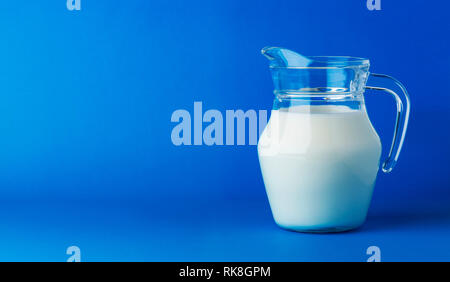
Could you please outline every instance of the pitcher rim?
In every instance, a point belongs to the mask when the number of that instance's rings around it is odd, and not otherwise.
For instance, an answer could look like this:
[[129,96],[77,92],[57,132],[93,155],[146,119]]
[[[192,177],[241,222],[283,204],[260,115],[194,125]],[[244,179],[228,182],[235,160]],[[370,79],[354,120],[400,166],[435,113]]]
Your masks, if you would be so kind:
[[[355,68],[366,67],[370,66],[370,60],[366,58],[349,56],[309,56],[307,57],[314,60],[314,64],[319,64],[314,66],[270,66],[270,68],[275,69],[334,69]],[[323,64],[323,66],[320,65]]]

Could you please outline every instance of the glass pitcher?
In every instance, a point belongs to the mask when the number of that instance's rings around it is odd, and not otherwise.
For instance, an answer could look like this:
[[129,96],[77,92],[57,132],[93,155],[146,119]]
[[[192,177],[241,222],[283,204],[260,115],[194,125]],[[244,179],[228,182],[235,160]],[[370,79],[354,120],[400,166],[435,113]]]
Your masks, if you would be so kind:
[[[365,221],[380,163],[381,149],[381,142],[367,115],[363,94],[366,89],[389,93],[396,99],[397,115],[393,139],[389,154],[382,165],[383,172],[388,173],[394,168],[403,144],[409,118],[410,104],[406,89],[398,80],[386,75],[369,73],[369,60],[361,58],[328,56],[316,57],[306,57],[286,49],[274,47],[265,47],[262,52],[270,61],[270,67],[275,87],[275,98],[270,119],[258,142],[258,154],[263,178],[274,219],[280,227],[301,232],[336,232],[350,230],[359,226]],[[380,87],[365,86],[369,75],[393,80],[403,92],[402,98],[392,90]]]

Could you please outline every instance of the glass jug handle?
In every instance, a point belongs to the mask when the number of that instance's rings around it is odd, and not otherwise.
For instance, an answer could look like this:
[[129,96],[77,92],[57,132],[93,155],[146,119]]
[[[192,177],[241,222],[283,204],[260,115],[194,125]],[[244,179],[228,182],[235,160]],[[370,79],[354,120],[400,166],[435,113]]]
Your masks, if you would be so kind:
[[367,89],[386,92],[392,95],[396,99],[397,112],[393,138],[389,154],[387,158],[384,162],[382,166],[382,170],[384,173],[388,173],[392,171],[397,162],[404,141],[408,123],[410,111],[410,100],[406,89],[401,82],[394,78],[390,76],[382,74],[377,74],[371,73],[370,75],[374,77],[389,79],[393,81],[403,92],[404,104],[401,98],[398,94],[391,90],[386,88],[369,86],[364,87]]

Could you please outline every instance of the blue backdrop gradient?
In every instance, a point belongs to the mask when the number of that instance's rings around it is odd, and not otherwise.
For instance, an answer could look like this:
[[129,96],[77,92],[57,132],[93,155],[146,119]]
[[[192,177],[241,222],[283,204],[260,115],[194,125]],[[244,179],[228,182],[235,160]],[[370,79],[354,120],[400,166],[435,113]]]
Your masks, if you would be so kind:
[[[80,246],[82,261],[309,261],[366,261],[366,248],[372,245],[380,246],[384,261],[450,260],[450,115],[450,96],[447,86],[450,75],[448,1],[382,1],[382,11],[368,11],[365,1],[318,0],[314,1],[207,1],[81,0],[81,11],[67,11],[65,0],[49,1],[2,1],[0,12],[0,129],[0,261],[66,261],[66,247]],[[267,62],[260,54],[260,49],[267,45],[287,47],[307,55],[346,55],[370,58],[371,71],[393,75],[406,85],[413,102],[409,131],[396,169],[389,175],[379,174],[367,223],[353,232],[323,235],[301,234],[281,230],[273,223],[260,172],[255,146],[173,146],[170,137],[174,124],[170,120],[173,111],[183,108],[193,113],[193,101],[202,101],[204,109],[270,110],[273,101],[272,84]],[[389,147],[395,118],[395,104],[390,96],[367,92],[366,101],[370,117],[384,144],[384,155]],[[372,79],[368,83],[378,85],[383,82]]]

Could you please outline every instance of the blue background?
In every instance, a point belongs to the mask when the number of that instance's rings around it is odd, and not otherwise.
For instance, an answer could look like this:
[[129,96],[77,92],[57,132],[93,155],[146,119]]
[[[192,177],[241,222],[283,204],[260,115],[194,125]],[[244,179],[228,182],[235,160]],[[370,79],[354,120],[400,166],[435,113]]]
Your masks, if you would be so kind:
[[[447,86],[450,77],[448,1],[382,1],[382,11],[368,11],[365,1],[230,1],[119,1],[81,0],[82,11],[67,11],[65,1],[2,1],[0,12],[0,129],[0,261],[66,261],[66,247],[80,246],[82,261],[366,261],[366,248],[372,245],[380,246],[383,261],[450,260],[450,132],[450,98]],[[260,54],[260,49],[267,45],[287,47],[307,55],[347,55],[371,58],[371,71],[394,75],[408,87],[412,101],[411,123],[403,151],[396,169],[389,175],[379,174],[367,222],[363,227],[352,232],[324,235],[302,234],[280,230],[273,221],[261,177],[255,146],[174,146],[171,141],[171,113],[179,108],[193,112],[193,101],[203,101],[203,109],[263,109],[270,110],[273,99],[268,63]],[[390,96],[368,92],[366,101],[370,117],[384,144],[384,153],[390,142],[395,114],[395,105]]]

